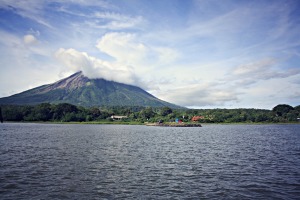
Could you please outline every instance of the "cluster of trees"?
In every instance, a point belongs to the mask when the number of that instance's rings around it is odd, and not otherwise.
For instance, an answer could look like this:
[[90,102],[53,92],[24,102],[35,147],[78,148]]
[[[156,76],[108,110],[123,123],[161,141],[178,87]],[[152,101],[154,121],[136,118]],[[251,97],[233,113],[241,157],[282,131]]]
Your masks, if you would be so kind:
[[137,122],[141,123],[146,122],[152,122],[163,121],[167,122],[174,121],[177,119],[186,122],[190,122],[193,116],[201,116],[197,122],[202,123],[215,123],[260,122],[276,122],[297,122],[300,118],[300,106],[292,107],[293,106],[283,104],[275,106],[272,110],[254,109],[172,109],[168,107],[164,107],[160,108],[156,107],[132,107],[124,106],[100,107],[92,107],[88,108],[82,107],[78,107],[74,105],[66,103],[56,104],[43,103],[41,104],[32,106],[26,105],[22,106],[12,105],[8,105],[2,106],[2,115],[0,117],[5,121],[42,121],[65,122],[78,122],[101,121],[114,121],[111,117],[113,115],[117,115],[128,116],[122,121],[133,122]]

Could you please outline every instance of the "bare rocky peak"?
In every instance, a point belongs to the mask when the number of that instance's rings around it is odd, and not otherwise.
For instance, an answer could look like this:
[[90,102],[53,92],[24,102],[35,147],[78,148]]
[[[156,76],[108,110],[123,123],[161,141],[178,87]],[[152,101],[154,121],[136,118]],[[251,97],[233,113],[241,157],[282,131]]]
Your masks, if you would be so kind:
[[84,76],[82,72],[78,72],[64,79],[58,81],[52,84],[47,85],[39,90],[39,93],[44,93],[52,90],[59,89],[63,89],[69,91],[77,89],[86,85],[89,81],[89,79],[88,78]]

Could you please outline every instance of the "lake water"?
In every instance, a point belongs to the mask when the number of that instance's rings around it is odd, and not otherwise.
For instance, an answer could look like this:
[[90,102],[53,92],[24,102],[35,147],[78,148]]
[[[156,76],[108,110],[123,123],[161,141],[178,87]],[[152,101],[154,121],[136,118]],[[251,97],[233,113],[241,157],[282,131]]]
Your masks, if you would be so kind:
[[5,123],[0,125],[0,199],[300,199],[300,125],[205,125],[201,128],[181,128],[114,125],[85,125],[33,124]]

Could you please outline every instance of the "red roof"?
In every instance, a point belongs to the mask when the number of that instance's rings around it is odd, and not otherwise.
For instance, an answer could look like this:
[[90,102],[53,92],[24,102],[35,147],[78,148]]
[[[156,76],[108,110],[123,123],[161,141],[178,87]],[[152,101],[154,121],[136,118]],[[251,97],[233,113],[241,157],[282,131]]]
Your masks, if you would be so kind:
[[193,118],[192,116],[192,121],[198,121],[200,119],[204,119],[204,116],[194,116]]

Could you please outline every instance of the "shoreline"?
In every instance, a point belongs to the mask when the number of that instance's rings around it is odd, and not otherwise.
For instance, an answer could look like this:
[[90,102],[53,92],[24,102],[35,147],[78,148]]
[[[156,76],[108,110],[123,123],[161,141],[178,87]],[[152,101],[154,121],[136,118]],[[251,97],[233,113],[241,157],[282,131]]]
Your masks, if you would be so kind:
[[146,123],[136,122],[113,122],[101,121],[81,122],[66,122],[46,121],[3,121],[5,122],[1,123],[0,124],[15,123],[22,123],[26,124],[27,123],[46,124],[79,124],[104,125],[140,125],[151,126],[170,127],[199,127],[205,125],[209,126],[212,125],[300,125],[300,122],[296,122],[278,123],[264,123],[252,122],[247,123],[243,122],[239,123],[204,123],[194,124],[190,123],[176,124],[175,123],[171,124],[165,123],[167,124],[150,123],[144,122]]
[[144,125],[148,126],[152,126],[167,127],[201,127],[203,126],[199,123],[148,123]]

